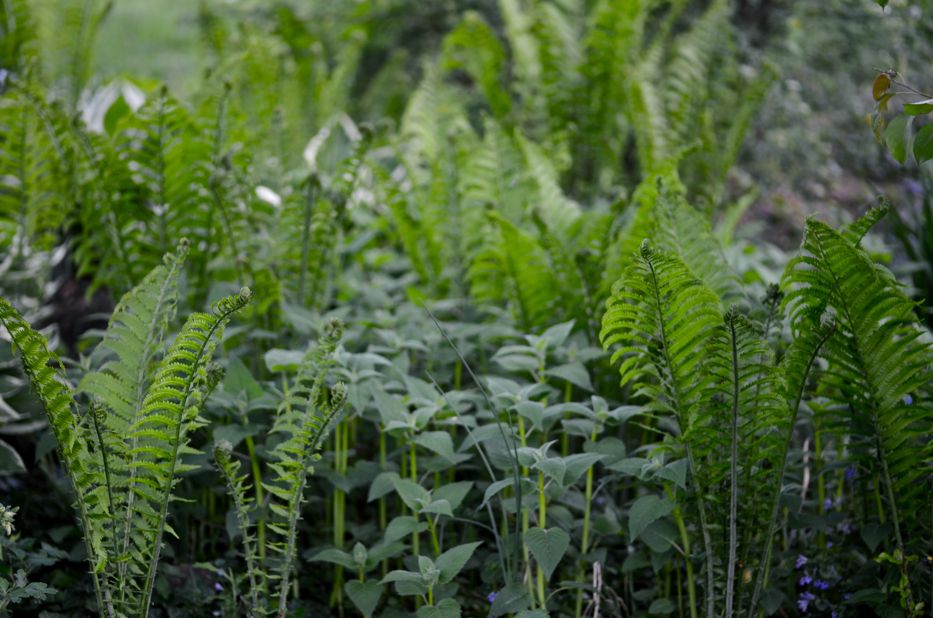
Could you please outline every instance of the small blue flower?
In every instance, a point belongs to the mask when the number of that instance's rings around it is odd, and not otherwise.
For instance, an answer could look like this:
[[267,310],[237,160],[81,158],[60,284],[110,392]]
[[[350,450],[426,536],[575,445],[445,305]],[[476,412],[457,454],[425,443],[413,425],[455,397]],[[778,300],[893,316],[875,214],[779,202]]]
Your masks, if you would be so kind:
[[908,394],[903,397],[903,403],[907,405],[912,405],[913,403],[913,399],[911,395]]
[[487,597],[487,599],[489,603],[493,603],[494,602],[497,595],[497,593],[495,592],[490,592]]
[[842,600],[845,601],[849,600],[850,597],[851,599],[851,593],[844,593],[842,596]]
[[809,584],[813,581],[812,577],[807,573],[805,573],[799,580],[799,582],[798,582],[800,586],[805,586]]
[[838,614],[834,609],[831,613],[831,618],[838,618]]
[[833,543],[831,541],[827,541],[826,545],[827,549],[828,549],[833,547]]
[[221,583],[215,581],[214,586],[214,590],[219,593],[223,591],[223,587]]
[[915,195],[919,195],[923,193],[923,188],[921,184],[917,181],[913,179],[905,179],[903,182],[904,188],[908,194]]
[[797,602],[797,605],[801,612],[806,613],[808,609],[809,604],[816,598],[812,593],[808,592],[804,592],[799,595]]
[[802,555],[798,555],[795,562],[795,568],[799,570],[800,569],[805,565],[806,565],[808,560],[806,556]]
[[841,531],[845,534],[851,534],[852,530],[851,526],[848,522],[844,522],[839,525],[840,532]]
[[819,579],[815,579],[813,583],[814,587],[820,590],[827,590],[830,588],[830,584],[827,582]]
[[846,468],[845,475],[845,481],[849,482],[853,481],[856,475],[856,470],[855,466],[851,465]]
[[828,511],[832,509],[833,503],[832,499],[827,497],[824,501],[823,506],[824,511]]

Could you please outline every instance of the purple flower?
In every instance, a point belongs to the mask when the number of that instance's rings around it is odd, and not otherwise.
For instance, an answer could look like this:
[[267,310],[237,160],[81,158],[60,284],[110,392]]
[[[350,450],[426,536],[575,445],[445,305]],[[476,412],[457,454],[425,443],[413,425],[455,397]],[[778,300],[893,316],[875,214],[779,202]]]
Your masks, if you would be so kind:
[[841,531],[845,534],[851,534],[852,530],[851,526],[848,522],[844,522],[839,525],[840,532]]
[[833,543],[831,541],[827,541],[826,544],[827,549],[831,548],[833,547]]
[[219,593],[223,591],[223,587],[221,583],[215,581],[214,586],[214,590]]
[[797,602],[797,605],[801,612],[807,613],[808,608],[809,604],[816,598],[812,593],[808,592],[804,592],[799,595]]
[[490,592],[487,597],[487,599],[489,603],[493,603],[494,602],[497,595],[497,593],[495,592]]
[[908,194],[919,195],[923,193],[923,188],[921,184],[917,181],[913,179],[904,179],[903,184],[905,189]]
[[856,470],[855,466],[851,465],[846,468],[845,475],[845,480],[849,482],[853,481],[856,475]]
[[903,397],[903,403],[907,405],[912,405],[913,403],[913,399],[911,395],[908,394]]
[[838,614],[834,609],[831,613],[831,618],[838,618]]
[[813,581],[812,577],[807,573],[805,573],[799,580],[799,582],[798,582],[800,586],[805,586],[809,584]]
[[851,593],[844,593],[842,596],[843,601],[847,601],[851,597]]
[[816,579],[813,583],[814,587],[820,590],[827,590],[830,588],[830,584],[824,580]]
[[808,559],[803,555],[798,555],[795,562],[795,569],[799,569],[803,567],[807,563]]
[[832,509],[833,503],[832,499],[827,497],[824,501],[823,506],[824,511],[828,511]]

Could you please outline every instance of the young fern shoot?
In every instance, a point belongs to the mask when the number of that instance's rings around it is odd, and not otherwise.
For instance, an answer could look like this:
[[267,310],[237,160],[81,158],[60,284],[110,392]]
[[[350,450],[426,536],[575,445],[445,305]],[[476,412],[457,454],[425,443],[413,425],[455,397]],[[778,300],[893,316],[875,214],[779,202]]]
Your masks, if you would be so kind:
[[[329,323],[323,336],[305,355],[296,379],[281,403],[271,433],[284,433],[287,437],[272,450],[270,467],[275,475],[262,485],[269,493],[269,516],[266,561],[262,562],[257,556],[257,543],[250,530],[257,505],[249,498],[245,475],[239,475],[240,463],[233,459],[229,443],[220,442],[215,446],[214,455],[232,497],[243,540],[249,587],[249,614],[274,614],[281,618],[286,615],[290,579],[297,553],[297,525],[300,518],[308,476],[313,473],[313,463],[320,458],[319,452],[324,441],[342,416],[347,392],[343,383],[329,389],[325,381],[334,362],[333,354],[342,336],[342,325],[336,320]],[[270,596],[270,581],[277,582],[275,592]]]

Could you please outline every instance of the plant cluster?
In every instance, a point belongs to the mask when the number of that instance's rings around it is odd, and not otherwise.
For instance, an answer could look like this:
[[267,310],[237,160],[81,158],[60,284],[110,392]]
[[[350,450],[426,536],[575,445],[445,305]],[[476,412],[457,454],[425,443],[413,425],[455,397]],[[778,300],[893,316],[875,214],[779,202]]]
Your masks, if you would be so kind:
[[[640,0],[471,2],[450,12],[400,0],[265,7],[199,5],[198,22],[210,65],[197,92],[184,99],[145,81],[95,84],[90,70],[94,35],[112,4],[66,1],[60,29],[69,53],[40,49],[43,13],[25,0],[0,0],[0,322],[7,347],[0,368],[0,465],[12,508],[0,506],[0,606],[105,616],[236,615],[488,616],[593,616],[924,615],[931,605],[933,343],[923,306],[891,271],[876,225],[893,210],[886,200],[847,225],[807,219],[798,253],[790,259],[734,240],[750,198],[729,185],[746,134],[778,71],[747,53],[732,1]],[[40,510],[16,479],[25,474],[74,506],[42,514],[57,522],[48,534],[23,527],[24,514]],[[91,314],[86,298],[116,298],[106,328],[66,328],[49,305],[71,298],[70,312]],[[874,89],[880,112],[890,98],[893,76],[883,72]],[[926,126],[912,140],[917,165],[924,164]],[[925,101],[904,106],[907,114],[929,112]]]

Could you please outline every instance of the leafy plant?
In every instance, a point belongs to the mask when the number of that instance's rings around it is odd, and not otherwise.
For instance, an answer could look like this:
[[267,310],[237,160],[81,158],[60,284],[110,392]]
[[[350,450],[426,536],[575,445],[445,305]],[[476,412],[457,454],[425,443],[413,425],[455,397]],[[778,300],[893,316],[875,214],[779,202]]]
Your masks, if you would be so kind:
[[[193,451],[187,445],[188,434],[200,424],[199,411],[203,400],[217,382],[208,365],[217,338],[230,317],[250,300],[248,288],[217,303],[211,313],[193,313],[160,360],[154,362],[163,350],[162,341],[176,302],[176,280],[188,248],[184,242],[176,255],[166,255],[165,264],[156,268],[117,306],[101,350],[114,356],[100,369],[87,374],[76,393],[63,377],[60,360],[48,350],[45,338],[30,327],[6,300],[0,301],[0,318],[21,354],[24,368],[49,418],[74,493],[75,505],[85,539],[100,615],[148,615],[165,530],[174,533],[167,520],[177,475],[190,467],[182,459]],[[80,413],[79,396],[90,395],[90,403]]]

